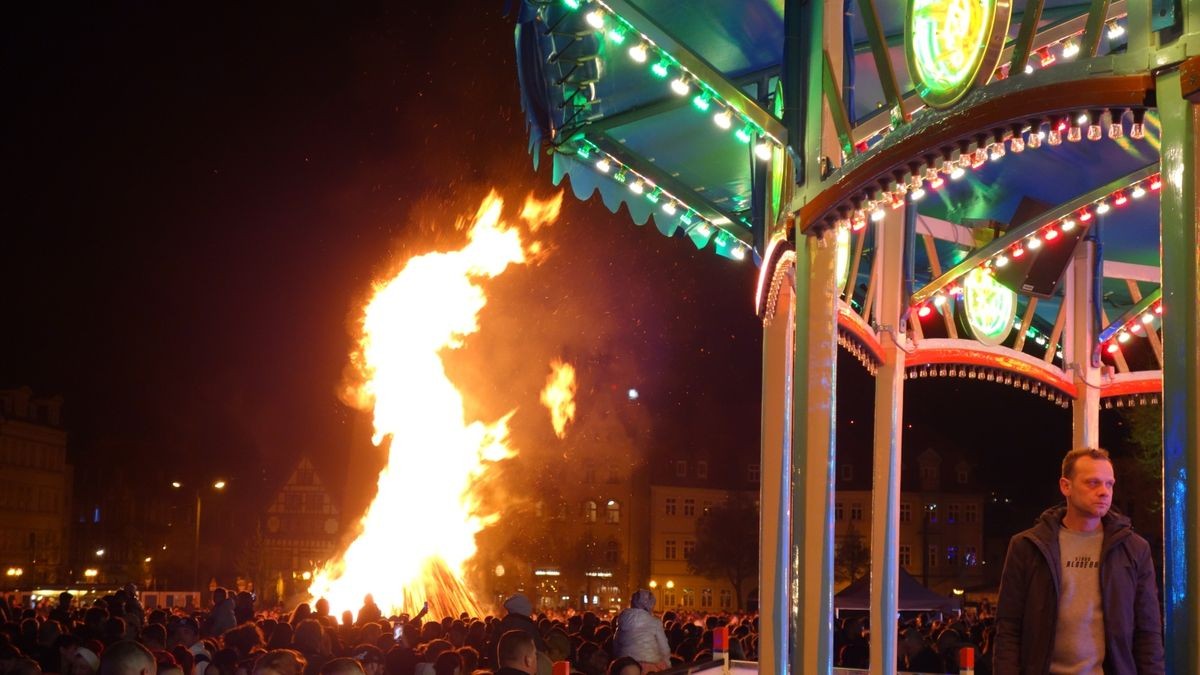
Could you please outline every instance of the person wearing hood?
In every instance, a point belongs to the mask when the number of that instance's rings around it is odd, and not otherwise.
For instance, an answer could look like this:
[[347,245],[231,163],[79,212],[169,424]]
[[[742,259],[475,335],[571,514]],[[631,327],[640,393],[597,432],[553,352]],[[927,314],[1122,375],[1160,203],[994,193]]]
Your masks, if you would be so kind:
[[614,658],[631,657],[641,663],[643,672],[653,672],[670,668],[671,651],[665,633],[663,624],[653,613],[655,598],[651,592],[645,589],[636,591],[631,600],[631,607],[624,610],[617,616],[616,631],[613,643]]
[[228,630],[234,628],[237,624],[234,599],[230,597],[227,589],[218,586],[212,593],[213,608],[208,618],[205,634],[214,637],[222,635]]
[[1137,675],[1164,673],[1164,649],[1155,571],[1148,542],[1131,529],[1130,519],[1111,509],[1115,479],[1111,459],[1104,449],[1084,448],[1070,451],[1063,460],[1059,486],[1067,504],[1044,511],[1033,527],[1011,538],[1003,571],[997,607],[993,668],[995,675],[1058,673]]

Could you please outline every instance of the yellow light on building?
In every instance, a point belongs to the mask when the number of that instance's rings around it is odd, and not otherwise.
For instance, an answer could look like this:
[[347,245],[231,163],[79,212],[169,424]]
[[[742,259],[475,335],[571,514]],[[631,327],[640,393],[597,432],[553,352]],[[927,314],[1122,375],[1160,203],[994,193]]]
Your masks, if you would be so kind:
[[98,574],[98,570],[93,568],[89,568],[84,571],[84,577],[91,579],[95,578]]

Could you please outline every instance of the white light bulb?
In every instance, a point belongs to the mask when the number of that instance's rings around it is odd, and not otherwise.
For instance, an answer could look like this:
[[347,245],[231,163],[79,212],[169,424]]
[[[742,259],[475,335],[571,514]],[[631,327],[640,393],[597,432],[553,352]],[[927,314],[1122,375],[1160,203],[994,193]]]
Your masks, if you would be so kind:
[[723,129],[730,129],[732,122],[732,113],[727,109],[715,114],[713,119],[717,126]]
[[673,201],[667,201],[662,205],[662,210],[669,215],[675,215],[678,209],[677,204]]
[[764,141],[761,141],[756,144],[754,152],[759,159],[765,161],[771,159],[772,153],[770,144]]
[[642,194],[644,191],[644,184],[641,180],[637,180],[630,184],[629,189],[636,194]]
[[870,215],[870,219],[874,222],[879,222],[883,220],[885,216],[884,210],[880,208],[875,208]]
[[602,158],[595,163],[596,169],[603,173],[607,174],[611,169],[611,162],[606,158]]
[[674,93],[681,96],[687,95],[690,91],[690,86],[683,77],[672,80],[671,84],[671,88]]
[[910,193],[911,199],[914,201],[918,201],[926,195],[924,188],[917,188]]
[[598,10],[593,10],[585,15],[586,22],[595,29],[601,29],[604,25],[604,15],[602,11]]
[[639,44],[631,47],[628,52],[630,57],[635,61],[639,63],[645,63],[648,57],[648,52],[645,44]]

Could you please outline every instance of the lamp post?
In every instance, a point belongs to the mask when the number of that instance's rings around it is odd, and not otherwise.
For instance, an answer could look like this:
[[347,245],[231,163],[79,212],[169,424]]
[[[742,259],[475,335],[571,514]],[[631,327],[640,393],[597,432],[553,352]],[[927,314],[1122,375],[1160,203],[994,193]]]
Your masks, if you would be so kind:
[[[193,588],[198,591],[200,590],[199,583],[199,558],[201,523],[202,501],[202,494],[199,486],[194,486],[193,489],[195,497],[195,529],[194,544],[193,567]],[[226,485],[225,480],[217,479],[211,485],[212,488],[219,491],[224,489]],[[172,481],[171,487],[178,490],[183,488],[184,484],[179,481]]]

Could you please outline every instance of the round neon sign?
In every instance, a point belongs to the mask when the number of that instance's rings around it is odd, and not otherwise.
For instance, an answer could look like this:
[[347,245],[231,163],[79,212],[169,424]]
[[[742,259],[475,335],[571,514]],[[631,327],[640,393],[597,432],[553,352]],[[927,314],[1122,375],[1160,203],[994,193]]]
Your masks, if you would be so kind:
[[977,268],[967,274],[963,282],[963,304],[968,328],[974,337],[980,342],[994,346],[1003,343],[1013,328],[1013,321],[1017,306],[1017,294],[999,283],[990,272]]
[[839,289],[844,288],[849,274],[850,250],[851,236],[848,228],[843,227],[837,229],[836,246],[836,265],[835,269],[837,285]]
[[1011,0],[908,0],[906,19],[906,59],[918,94],[925,103],[936,108],[949,107],[962,98],[974,85],[984,83],[990,78],[999,58],[1008,29],[1011,12]]

